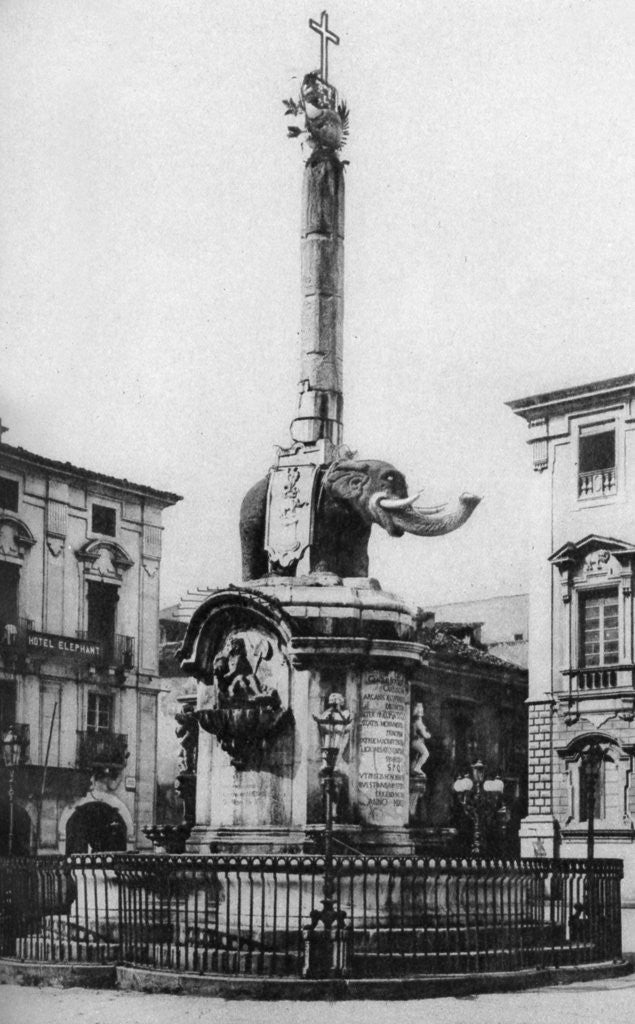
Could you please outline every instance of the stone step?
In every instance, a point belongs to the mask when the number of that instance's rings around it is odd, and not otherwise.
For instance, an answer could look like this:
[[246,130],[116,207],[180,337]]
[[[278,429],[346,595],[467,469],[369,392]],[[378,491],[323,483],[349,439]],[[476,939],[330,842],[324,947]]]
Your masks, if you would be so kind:
[[62,937],[45,938],[37,935],[19,937],[16,941],[15,956],[25,960],[59,962],[66,961],[96,963],[109,963],[119,959],[119,945],[114,943],[66,939]]
[[382,953],[393,951],[445,951],[452,952],[488,946],[504,947],[512,944],[534,945],[540,943],[548,946],[565,938],[564,927],[555,925],[543,925],[527,921],[512,928],[503,925],[472,928],[453,926],[441,929],[431,928],[374,928],[353,931],[353,943],[356,950]]
[[397,952],[393,953],[359,952],[355,949],[350,958],[351,974],[355,977],[365,977],[430,973],[446,974],[459,973],[475,973],[482,970],[501,970],[537,967],[542,965],[546,952],[550,963],[572,964],[590,962],[594,944],[581,942],[548,945],[547,951],[539,946],[528,946],[521,950],[501,947],[484,948],[477,951],[418,953]]
[[[187,945],[175,945],[155,948],[150,945],[144,948],[134,947],[134,963],[142,963],[146,966],[188,972],[275,976],[298,976],[301,968],[302,958],[298,953],[266,950],[254,951],[220,948],[202,949]],[[126,952],[124,948],[122,959],[126,962]]]

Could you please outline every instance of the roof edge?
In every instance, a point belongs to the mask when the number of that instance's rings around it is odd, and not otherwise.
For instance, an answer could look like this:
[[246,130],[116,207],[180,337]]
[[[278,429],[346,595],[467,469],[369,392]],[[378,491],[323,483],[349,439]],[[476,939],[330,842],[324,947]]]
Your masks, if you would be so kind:
[[631,391],[635,392],[635,373],[622,376],[557,390],[510,401],[505,403],[514,413],[520,416],[534,415],[541,410],[546,410],[553,406],[566,405],[576,405],[591,397],[596,399],[602,396],[614,397],[621,392]]
[[126,491],[155,499],[166,507],[173,505],[182,500],[182,496],[173,492],[160,490],[147,485],[134,483],[124,478],[119,478],[73,465],[69,462],[62,462],[30,452],[25,449],[2,443],[0,447],[0,459],[4,454],[18,461],[29,463],[44,470],[48,470],[68,478],[97,481]]

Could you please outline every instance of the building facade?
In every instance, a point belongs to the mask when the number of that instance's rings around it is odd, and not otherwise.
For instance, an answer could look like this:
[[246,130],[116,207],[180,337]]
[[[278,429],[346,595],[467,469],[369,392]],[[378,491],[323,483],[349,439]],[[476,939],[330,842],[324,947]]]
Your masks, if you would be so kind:
[[159,579],[163,511],[178,501],[180,496],[54,461],[3,443],[0,447],[0,725],[3,736],[12,724],[21,738],[21,762],[15,770],[13,807],[7,804],[7,768],[0,767],[3,774],[0,803],[0,852],[7,852],[10,843],[14,853],[136,848],[150,845],[140,829],[153,820],[156,795],[156,757],[158,681]]
[[416,638],[423,646],[420,664],[413,673],[411,684],[411,709],[421,703],[430,737],[427,743],[430,755],[424,767],[426,778],[425,794],[418,804],[411,798],[411,823],[419,850],[424,853],[444,852],[465,855],[471,848],[472,827],[453,794],[453,786],[459,776],[471,775],[471,765],[481,760],[488,780],[498,776],[504,785],[499,813],[484,823],[486,833],[483,852],[491,856],[514,856],[518,854],[518,825],[526,809],[527,777],[527,671],[492,654],[479,640],[479,628],[469,624],[438,622],[428,619],[418,623]]
[[625,869],[624,896],[627,901],[635,899],[635,785],[631,782],[635,745],[635,678],[633,572],[635,565],[635,374],[514,401],[509,407],[528,422],[534,474],[531,541],[533,562],[530,581],[529,720],[529,809],[521,829],[522,851],[527,855],[585,856],[590,838],[597,856],[624,858]]

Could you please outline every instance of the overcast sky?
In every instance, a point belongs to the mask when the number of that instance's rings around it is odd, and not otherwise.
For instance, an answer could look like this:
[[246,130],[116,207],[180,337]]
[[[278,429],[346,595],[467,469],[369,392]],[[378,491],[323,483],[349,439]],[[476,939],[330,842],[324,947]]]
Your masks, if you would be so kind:
[[[282,99],[297,94],[302,74],[318,65],[319,42],[306,23],[320,14],[320,3],[211,0],[4,0],[0,6],[0,354],[0,416],[11,429],[5,440],[38,453],[183,494],[185,501],[165,515],[162,604],[170,604],[189,588],[239,581],[238,512],[241,496],[272,464],[274,444],[286,444],[296,402],[299,313],[299,219],[303,154],[297,141],[286,140]],[[327,10],[342,45],[330,54],[330,76],[352,109],[347,175],[345,362],[345,441],[365,457],[388,458],[431,503],[469,489],[485,497],[470,523],[447,538],[394,540],[373,531],[371,574],[420,605],[525,590],[528,565],[526,494],[531,474],[525,424],[503,406],[506,400],[633,371],[633,0],[380,0],[333,0]]]

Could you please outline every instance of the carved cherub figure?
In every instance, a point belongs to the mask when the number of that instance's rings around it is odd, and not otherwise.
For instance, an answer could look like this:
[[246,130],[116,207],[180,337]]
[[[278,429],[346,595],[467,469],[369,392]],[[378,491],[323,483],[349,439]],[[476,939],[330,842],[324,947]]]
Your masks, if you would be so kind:
[[430,754],[426,741],[430,739],[431,735],[423,719],[424,709],[423,703],[414,703],[411,722],[410,747],[410,775],[424,775],[423,766],[429,758]]
[[275,705],[280,701],[277,691],[260,681],[257,674],[261,661],[271,659],[273,650],[269,641],[262,641],[253,668],[248,654],[245,640],[241,637],[233,637],[230,642],[227,651],[217,656],[213,664],[214,676],[218,689],[219,702],[221,705],[238,706],[248,703],[264,703]]
[[219,695],[231,702],[243,702],[254,698],[262,692],[259,682],[252,669],[247,653],[244,639],[237,637],[231,640],[227,652],[216,657],[214,661],[214,674],[218,685]]

